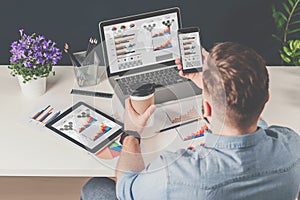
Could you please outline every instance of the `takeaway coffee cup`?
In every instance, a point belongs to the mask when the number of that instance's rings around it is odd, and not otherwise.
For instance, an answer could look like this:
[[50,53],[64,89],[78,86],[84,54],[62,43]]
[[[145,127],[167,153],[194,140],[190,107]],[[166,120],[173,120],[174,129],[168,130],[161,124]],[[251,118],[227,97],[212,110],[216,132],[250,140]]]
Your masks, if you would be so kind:
[[134,109],[137,113],[142,114],[146,111],[148,107],[154,104],[154,99],[155,85],[150,83],[146,84],[143,84],[143,85],[132,90],[131,97],[130,95],[132,105]]

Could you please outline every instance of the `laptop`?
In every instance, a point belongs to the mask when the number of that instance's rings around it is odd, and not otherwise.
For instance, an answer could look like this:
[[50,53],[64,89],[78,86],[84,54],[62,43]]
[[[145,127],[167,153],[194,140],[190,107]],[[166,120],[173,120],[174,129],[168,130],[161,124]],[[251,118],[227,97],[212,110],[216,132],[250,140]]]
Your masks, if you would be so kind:
[[177,32],[181,27],[180,8],[171,8],[169,9],[161,10],[132,16],[104,21],[99,23],[100,37],[101,38],[107,75],[110,83],[121,102],[124,106],[125,99],[129,97],[132,91],[139,86],[147,83],[151,83],[155,84],[155,103],[158,104],[173,100],[176,100],[201,94],[201,90],[191,81],[179,76],[177,68],[175,64],[175,59],[180,57]]

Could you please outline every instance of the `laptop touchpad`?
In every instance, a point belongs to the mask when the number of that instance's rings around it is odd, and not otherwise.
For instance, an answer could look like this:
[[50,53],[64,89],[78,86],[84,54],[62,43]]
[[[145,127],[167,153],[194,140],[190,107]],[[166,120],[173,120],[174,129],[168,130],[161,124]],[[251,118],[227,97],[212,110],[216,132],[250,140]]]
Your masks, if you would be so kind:
[[156,89],[155,94],[155,104],[158,104],[169,101],[176,100],[201,94],[201,89],[198,88],[193,84],[189,82],[183,82],[185,83],[181,83],[165,87],[159,88]]

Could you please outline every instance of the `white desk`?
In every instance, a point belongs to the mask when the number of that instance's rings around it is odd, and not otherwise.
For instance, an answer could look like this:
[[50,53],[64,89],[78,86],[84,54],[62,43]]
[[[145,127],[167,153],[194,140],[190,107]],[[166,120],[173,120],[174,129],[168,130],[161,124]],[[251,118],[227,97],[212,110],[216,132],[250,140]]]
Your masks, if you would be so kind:
[[[67,177],[114,176],[114,169],[99,163],[97,160],[90,156],[83,150],[60,136],[48,130],[42,129],[26,124],[24,117],[32,108],[48,101],[54,101],[61,102],[66,109],[75,102],[82,100],[107,113],[112,113],[112,103],[111,99],[98,98],[94,99],[90,97],[78,96],[74,96],[70,94],[71,89],[77,86],[74,80],[74,75],[72,67],[54,67],[57,75],[48,79],[46,94],[36,99],[30,99],[22,96],[17,80],[9,75],[9,70],[4,66],[0,68],[0,89],[1,93],[0,108],[1,112],[0,123],[1,128],[0,135],[0,176],[62,176]],[[269,124],[287,125],[300,133],[300,125],[299,121],[300,109],[300,68],[288,67],[273,67],[269,69],[271,80],[270,84],[271,94],[271,98],[264,111],[263,116]],[[181,140],[174,131],[168,131],[163,134],[155,136],[150,140],[143,141],[142,145],[145,150],[154,149],[164,150],[165,146],[169,151],[190,144]],[[106,80],[96,87],[101,91],[113,92]],[[153,152],[148,154],[148,162],[160,152]],[[168,144],[171,137],[172,145]]]

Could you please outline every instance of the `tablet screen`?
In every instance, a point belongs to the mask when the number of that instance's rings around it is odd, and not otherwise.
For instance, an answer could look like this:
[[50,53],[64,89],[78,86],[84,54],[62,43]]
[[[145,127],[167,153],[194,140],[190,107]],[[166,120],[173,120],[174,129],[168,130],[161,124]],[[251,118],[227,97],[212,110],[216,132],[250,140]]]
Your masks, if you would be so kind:
[[121,124],[112,118],[101,112],[81,102],[75,105],[71,108],[63,113],[54,121],[48,124],[47,127],[53,130],[63,136],[67,138],[71,138],[74,143],[75,140],[77,144],[81,144],[80,146],[87,148],[90,151],[95,152],[101,149],[106,146],[121,133]]

